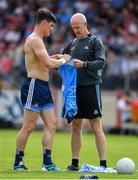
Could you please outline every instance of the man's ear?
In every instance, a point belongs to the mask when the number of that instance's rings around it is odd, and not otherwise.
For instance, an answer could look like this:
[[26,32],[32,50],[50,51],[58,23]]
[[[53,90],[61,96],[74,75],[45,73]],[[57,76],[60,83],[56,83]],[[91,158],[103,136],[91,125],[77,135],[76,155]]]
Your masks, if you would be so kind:
[[86,28],[88,24],[86,23],[88,22],[85,22]]
[[42,25],[44,25],[48,23],[48,21],[47,20],[43,20],[42,23]]

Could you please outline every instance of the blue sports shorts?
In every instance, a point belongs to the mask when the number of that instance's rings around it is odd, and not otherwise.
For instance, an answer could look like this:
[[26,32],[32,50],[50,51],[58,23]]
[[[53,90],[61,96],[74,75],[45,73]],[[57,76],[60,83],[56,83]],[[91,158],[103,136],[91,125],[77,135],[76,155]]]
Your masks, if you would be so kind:
[[49,85],[47,81],[44,81],[39,79],[27,77],[23,84],[21,88],[21,98],[22,104],[25,109],[28,109],[37,112],[39,112],[43,110],[52,109],[54,108],[54,105],[52,97],[50,90]]

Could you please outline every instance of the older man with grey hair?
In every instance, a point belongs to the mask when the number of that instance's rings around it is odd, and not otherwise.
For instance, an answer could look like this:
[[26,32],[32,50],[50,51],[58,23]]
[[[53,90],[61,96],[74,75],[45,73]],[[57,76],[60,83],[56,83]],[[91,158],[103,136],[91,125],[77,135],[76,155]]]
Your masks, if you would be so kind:
[[76,36],[76,38],[70,42],[67,46],[63,51],[64,54],[69,54],[74,60],[74,65],[77,69],[77,84],[76,93],[77,99],[78,111],[72,123],[71,143],[72,155],[72,161],[71,165],[69,165],[67,169],[70,171],[79,171],[79,156],[81,145],[81,138],[83,123],[83,119],[88,119],[90,125],[93,132],[95,136],[95,141],[100,161],[100,166],[107,167],[106,160],[106,143],[105,136],[103,131],[101,122],[102,112],[101,92],[102,72],[104,67],[105,61],[105,53],[103,44],[100,39],[95,36],[90,34],[87,28],[87,21],[84,15],[80,13],[75,13],[71,18],[71,26]]

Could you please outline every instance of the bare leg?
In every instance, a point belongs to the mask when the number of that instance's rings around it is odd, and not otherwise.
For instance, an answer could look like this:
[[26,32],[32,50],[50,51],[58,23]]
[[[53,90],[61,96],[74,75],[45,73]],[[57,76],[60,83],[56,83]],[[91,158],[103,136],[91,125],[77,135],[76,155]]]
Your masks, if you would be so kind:
[[44,128],[42,140],[42,144],[44,149],[50,149],[50,150],[52,149],[53,141],[57,125],[57,121],[55,111],[54,109],[48,109],[50,110],[45,110],[40,114],[42,119],[43,119],[45,127]]
[[55,111],[55,109],[51,109],[47,110],[43,110],[45,111],[41,112],[41,116],[43,120],[45,125],[43,133],[42,141],[43,149],[44,150],[43,153],[43,164],[42,171],[48,170],[49,171],[54,171],[58,172],[61,171],[60,168],[59,168],[55,165],[54,164],[52,160],[51,154],[52,152],[52,147],[55,133],[57,125],[57,121]]
[[14,170],[20,171],[24,171],[28,170],[27,167],[24,166],[23,162],[24,150],[29,136],[31,132],[35,127],[37,119],[39,115],[40,114],[29,110],[24,110],[24,118],[23,125],[17,136],[16,145],[16,149],[17,153],[16,151],[14,166],[13,165]]
[[106,147],[105,149],[106,145],[106,142],[104,133],[102,127],[101,123],[100,118],[96,118],[92,120],[89,120],[89,122],[94,133],[95,137],[95,141],[97,148],[98,153],[100,160],[106,160]]
[[59,97],[60,88],[53,86],[55,87],[51,88],[51,91],[53,96],[54,104],[55,108],[56,116],[58,115],[58,109],[59,105],[58,101]]
[[79,157],[80,150],[81,146],[82,138],[82,130],[83,120],[81,119],[75,119],[72,123],[72,128],[71,141],[72,155],[72,159],[78,159]]
[[33,129],[35,128],[36,122],[38,118],[39,114],[36,112],[35,112],[28,110],[25,109],[24,112],[24,116],[23,125],[17,136],[16,145],[16,149],[19,150],[24,151],[28,138]]

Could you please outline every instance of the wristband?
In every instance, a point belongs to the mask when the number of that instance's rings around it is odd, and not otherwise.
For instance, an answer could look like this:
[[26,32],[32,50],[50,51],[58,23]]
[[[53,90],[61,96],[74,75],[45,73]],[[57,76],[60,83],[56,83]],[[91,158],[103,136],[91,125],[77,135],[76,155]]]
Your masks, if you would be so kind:
[[88,66],[88,62],[86,61],[84,61],[83,68],[87,68]]

